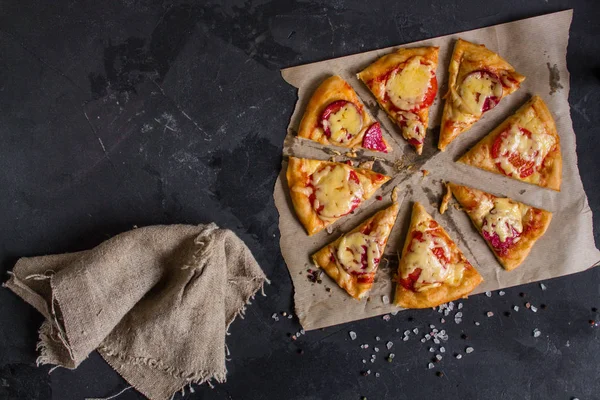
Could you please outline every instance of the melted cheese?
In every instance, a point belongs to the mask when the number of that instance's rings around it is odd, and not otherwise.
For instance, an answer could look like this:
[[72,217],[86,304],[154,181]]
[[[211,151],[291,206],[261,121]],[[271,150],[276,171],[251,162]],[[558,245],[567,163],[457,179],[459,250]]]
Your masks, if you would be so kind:
[[481,116],[483,113],[483,109],[486,99],[493,96],[501,99],[502,93],[502,85],[491,76],[485,73],[474,72],[466,76],[460,87],[460,96],[462,99],[464,107],[472,114],[476,116]]
[[[374,272],[378,265],[381,256],[377,242],[371,237],[360,232],[355,232],[342,238],[337,251],[337,259],[347,272],[364,273],[369,273]],[[363,263],[366,259],[366,265]]]
[[457,285],[462,278],[464,267],[462,264],[453,265],[449,263],[445,265],[440,260],[433,252],[433,248],[441,248],[446,259],[451,259],[451,251],[446,241],[441,238],[432,235],[426,231],[422,230],[424,242],[413,238],[411,245],[411,251],[408,251],[404,258],[404,267],[401,274],[405,280],[415,269],[420,268],[421,272],[417,280],[414,284],[415,291],[422,291],[437,287],[443,283],[447,283],[451,285]]
[[[504,138],[501,144],[498,156],[494,161],[500,164],[503,170],[509,175],[520,172],[510,161],[510,155],[516,152],[523,160],[534,163],[534,170],[539,169],[543,161],[555,144],[557,140],[553,136],[547,133],[544,125],[539,119],[533,109],[529,109],[512,125],[506,138]],[[525,129],[531,133],[531,138],[522,132],[521,128]]]
[[402,70],[394,70],[390,75],[386,83],[386,92],[392,103],[397,107],[404,110],[411,110],[417,105],[422,102],[429,88],[432,75],[432,66],[428,64],[422,64],[423,57],[412,57]]
[[323,206],[323,209],[319,213],[320,217],[327,219],[337,218],[350,212],[353,207],[353,201],[363,198],[363,189],[360,184],[349,178],[350,168],[345,165],[337,165],[333,166],[328,166],[316,172],[312,176],[312,182],[315,189],[315,199],[314,208],[317,209]]
[[330,132],[330,137],[332,141],[345,144],[352,140],[361,130],[363,125],[362,117],[356,106],[351,103],[347,103],[336,112],[332,113],[327,120],[324,120],[324,127],[329,128]]
[[482,229],[491,236],[497,234],[501,242],[505,242],[506,239],[513,236],[513,229],[520,233],[523,231],[522,216],[519,205],[508,198],[496,198],[494,201],[494,207],[486,217]]

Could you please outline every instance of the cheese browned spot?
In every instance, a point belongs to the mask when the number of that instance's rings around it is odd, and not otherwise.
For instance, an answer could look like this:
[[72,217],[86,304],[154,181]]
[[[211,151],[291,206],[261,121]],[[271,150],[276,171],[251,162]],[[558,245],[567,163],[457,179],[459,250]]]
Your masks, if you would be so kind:
[[484,219],[482,230],[492,236],[496,233],[501,242],[505,242],[508,238],[513,236],[513,230],[520,234],[523,232],[522,216],[519,204],[507,198],[495,198],[493,202],[494,203],[494,207]]
[[429,89],[432,77],[433,66],[429,63],[425,64],[423,57],[417,56],[410,59],[402,69],[392,70],[386,83],[386,93],[393,105],[402,110],[411,110],[421,103],[424,99]]
[[347,165],[337,165],[333,166],[327,166],[312,175],[312,184],[315,189],[315,200],[313,206],[315,210],[319,210],[319,215],[324,219],[330,219],[337,218],[350,212],[356,204],[356,202],[361,200],[363,196],[363,189],[360,183],[351,178],[350,174],[352,171]]
[[414,237],[410,245],[410,250],[406,253],[401,274],[402,279],[406,279],[417,269],[421,270],[418,278],[414,283],[414,290],[419,292],[438,287],[443,283],[445,283],[455,286],[460,283],[464,270],[464,264],[460,263],[456,264],[450,263],[444,264],[433,251],[436,247],[440,249],[445,259],[450,260],[452,255],[448,243],[442,238],[433,235],[421,226],[416,229],[424,234],[420,240]]
[[369,273],[374,272],[378,265],[381,256],[379,251],[379,247],[376,241],[371,237],[360,232],[356,232],[343,237],[338,247],[337,254],[337,258],[339,262],[346,271],[350,273]]

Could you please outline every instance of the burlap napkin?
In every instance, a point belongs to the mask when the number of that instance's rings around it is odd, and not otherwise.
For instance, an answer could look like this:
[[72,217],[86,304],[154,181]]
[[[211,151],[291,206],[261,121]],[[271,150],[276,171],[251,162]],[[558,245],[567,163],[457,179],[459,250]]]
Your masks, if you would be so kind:
[[74,369],[95,349],[128,383],[152,400],[170,399],[175,392],[192,383],[223,382],[226,378],[225,356],[227,351],[225,341],[228,328],[237,315],[243,313],[248,302],[267,280],[246,245],[232,232],[212,224],[199,226],[179,225],[140,228],[119,235],[90,250],[75,253],[19,259],[5,285],[47,317],[40,329],[38,364],[52,364]]

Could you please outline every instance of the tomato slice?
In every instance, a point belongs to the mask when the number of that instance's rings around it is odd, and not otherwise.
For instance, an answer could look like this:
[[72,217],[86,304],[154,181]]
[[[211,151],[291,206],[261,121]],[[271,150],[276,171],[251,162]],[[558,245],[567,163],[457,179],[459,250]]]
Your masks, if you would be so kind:
[[417,268],[410,274],[409,274],[407,278],[402,278],[400,279],[400,283],[405,289],[409,290],[414,291],[414,286],[415,282],[419,279],[422,269],[421,268]]
[[[524,159],[517,153],[513,153],[508,156],[508,160],[515,168],[518,172],[521,178],[525,178],[533,174],[535,170],[535,161],[528,161]],[[491,154],[493,159],[496,159],[502,156],[506,156],[508,154],[501,154],[501,148],[503,141],[507,139],[510,134],[510,128],[499,135],[495,139],[491,149]],[[497,168],[504,174],[508,176],[512,175],[511,173],[507,173],[502,167],[500,162],[495,162]],[[520,132],[525,136],[531,138],[531,132],[524,128],[519,128]]]
[[[499,255],[504,256],[507,254],[509,249],[514,245],[516,241],[521,235],[515,228],[511,226],[512,236],[506,238],[504,242],[501,241],[497,233],[490,234],[484,230],[481,231],[484,237],[490,244]],[[487,223],[487,221],[484,221],[484,227]]]
[[421,103],[411,110],[412,112],[416,112],[424,108],[430,107],[433,103],[435,99],[437,92],[438,88],[438,84],[435,72],[432,71],[432,75],[428,89]]
[[364,134],[362,146],[365,148],[382,152],[387,153],[387,148],[383,140],[382,135],[380,124],[376,122],[369,127]]

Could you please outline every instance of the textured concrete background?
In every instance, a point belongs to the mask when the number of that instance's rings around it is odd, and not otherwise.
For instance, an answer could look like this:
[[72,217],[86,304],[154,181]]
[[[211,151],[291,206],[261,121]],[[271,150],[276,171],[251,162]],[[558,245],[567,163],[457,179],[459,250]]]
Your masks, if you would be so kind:
[[[135,225],[214,222],[237,232],[247,242],[273,283],[249,310],[246,319],[235,321],[228,343],[232,352],[228,382],[213,389],[199,387],[183,398],[208,399],[413,399],[440,397],[451,399],[600,399],[599,328],[592,328],[588,320],[600,318],[592,308],[600,306],[599,269],[547,282],[546,292],[536,284],[505,291],[507,295],[477,296],[464,302],[463,322],[457,326],[450,317],[444,326],[450,336],[442,362],[428,371],[430,344],[418,341],[429,324],[439,325],[439,314],[432,311],[404,312],[387,321],[377,318],[309,333],[293,341],[287,336],[301,329],[295,320],[272,320],[272,313],[291,310],[292,287],[278,247],[277,215],[271,195],[281,160],[282,139],[296,99],[295,91],[279,77],[281,68],[571,8],[575,8],[568,57],[571,80],[571,105],[582,177],[595,217],[596,241],[600,239],[600,165],[598,158],[600,103],[600,3],[593,1],[464,1],[456,2],[360,1],[308,2],[298,1],[198,3],[134,1],[90,2],[60,1],[0,1],[0,172],[0,270],[10,270],[17,257],[85,249]],[[35,368],[35,343],[41,316],[7,290],[0,290],[0,399],[77,399],[112,395],[128,385],[95,353],[75,371]],[[458,361],[452,355],[472,345],[476,351]],[[533,314],[522,305],[527,301],[548,307]],[[393,341],[394,362],[385,362],[387,340]],[[402,331],[417,327],[422,331],[404,343]],[[143,398],[132,390],[119,399]],[[350,329],[359,335],[356,341],[349,340]],[[535,327],[543,333],[536,339],[531,334]],[[365,378],[359,373],[368,369],[373,372]]]

